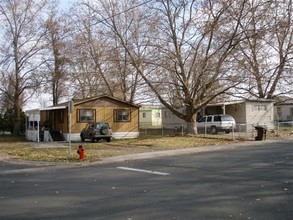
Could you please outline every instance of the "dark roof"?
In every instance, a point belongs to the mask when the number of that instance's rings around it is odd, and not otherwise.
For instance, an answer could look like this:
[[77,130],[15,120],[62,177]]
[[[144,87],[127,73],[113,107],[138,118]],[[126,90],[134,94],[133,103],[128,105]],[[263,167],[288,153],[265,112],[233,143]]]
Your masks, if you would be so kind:
[[[121,99],[105,95],[100,95],[102,96],[98,96],[82,99],[73,99],[74,105],[77,105],[92,101],[99,99],[106,98],[108,98],[122,103],[136,107],[140,108],[140,105],[133,104],[125,101]],[[68,105],[70,101],[66,101],[68,102],[58,103],[57,105],[51,106],[49,107],[60,106],[68,106]]]

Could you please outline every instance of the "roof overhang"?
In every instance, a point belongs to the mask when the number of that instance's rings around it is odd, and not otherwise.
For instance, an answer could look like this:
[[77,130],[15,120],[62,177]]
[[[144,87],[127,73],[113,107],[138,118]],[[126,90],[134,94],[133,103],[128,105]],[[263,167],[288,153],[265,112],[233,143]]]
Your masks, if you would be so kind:
[[64,105],[62,106],[55,106],[43,108],[38,109],[41,111],[45,111],[54,110],[65,109],[68,107]]
[[39,109],[32,109],[24,111],[27,113],[32,113],[30,114],[37,113],[41,110]]
[[207,104],[207,106],[222,106],[231,105],[238,104],[246,102],[242,100],[238,100],[236,101],[225,102],[213,103]]
[[244,100],[239,100],[224,102],[214,103],[210,103],[206,105],[209,106],[221,106],[232,105],[239,104],[247,102],[254,102],[267,103],[271,103],[274,101],[270,99],[258,99],[254,100],[246,99]]

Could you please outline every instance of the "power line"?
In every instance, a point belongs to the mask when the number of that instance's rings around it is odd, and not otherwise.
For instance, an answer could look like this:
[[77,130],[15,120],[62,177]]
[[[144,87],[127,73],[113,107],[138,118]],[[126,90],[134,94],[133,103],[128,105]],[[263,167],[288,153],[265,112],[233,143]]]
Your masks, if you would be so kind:
[[[98,21],[92,24],[89,25],[92,26],[93,26],[106,21],[111,18],[115,18],[114,17],[122,14],[132,10],[136,8],[140,7],[151,2],[152,1],[154,0],[148,0],[148,1],[135,5],[122,11],[108,17],[101,19],[103,20],[98,20]],[[85,27],[81,28],[78,28],[79,30],[72,31],[68,34],[72,34],[83,30],[87,28]],[[85,5],[88,7],[89,7],[89,5]],[[95,11],[94,9],[91,10]]]
[[104,18],[101,20],[100,20],[93,24],[91,25],[96,25],[96,24],[104,22],[111,18],[113,18],[117,16],[132,10],[136,8],[140,7],[151,2],[152,1],[154,0],[148,0],[148,1],[141,3],[137,5],[135,5],[122,11],[108,17]]

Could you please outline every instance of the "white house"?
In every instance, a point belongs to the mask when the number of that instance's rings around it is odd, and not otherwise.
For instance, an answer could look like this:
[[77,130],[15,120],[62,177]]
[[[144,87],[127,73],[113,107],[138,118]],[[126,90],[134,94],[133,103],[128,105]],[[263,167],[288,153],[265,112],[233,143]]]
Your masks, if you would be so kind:
[[[227,102],[217,103],[208,104],[203,111],[203,115],[222,114],[228,114],[233,116],[237,124],[238,128],[243,131],[253,129],[257,125],[261,125],[265,126],[269,129],[274,129],[274,109],[273,100],[260,99],[258,100],[244,100]],[[186,126],[186,122],[171,113],[167,108],[162,108],[162,123],[164,127],[177,129],[177,128],[182,126]],[[184,113],[185,109],[183,107],[178,110]]]
[[[175,129],[177,130],[181,128],[179,127],[186,126],[186,122],[183,120],[179,118],[175,115],[168,109],[165,107],[163,107],[162,110],[162,124],[164,127],[165,128],[171,129]],[[182,107],[178,109],[179,112],[184,113],[185,113],[185,109],[186,108]]]
[[26,138],[29,140],[35,141],[39,141],[39,129],[40,115],[39,110],[35,109],[36,110],[30,110],[26,112],[27,116],[26,121]]
[[160,106],[141,106],[139,110],[139,126],[140,128],[155,127],[160,127],[162,124],[162,110]]
[[28,140],[38,142],[42,141],[49,142],[53,141],[49,131],[48,130],[44,130],[40,127],[41,121],[41,113],[40,115],[41,110],[39,109],[34,109],[30,110],[27,110],[26,113],[26,133],[25,131],[26,139]]
[[277,99],[274,105],[274,116],[276,121],[284,122],[285,121],[293,121],[293,98],[281,97],[282,98]]

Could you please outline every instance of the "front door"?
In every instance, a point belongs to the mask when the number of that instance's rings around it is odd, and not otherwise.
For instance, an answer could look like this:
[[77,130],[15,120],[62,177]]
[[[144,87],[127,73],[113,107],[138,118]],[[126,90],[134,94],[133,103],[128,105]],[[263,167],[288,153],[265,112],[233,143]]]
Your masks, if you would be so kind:
[[49,111],[49,120],[51,127],[50,129],[53,130],[55,130],[56,126],[56,116],[55,111]]

